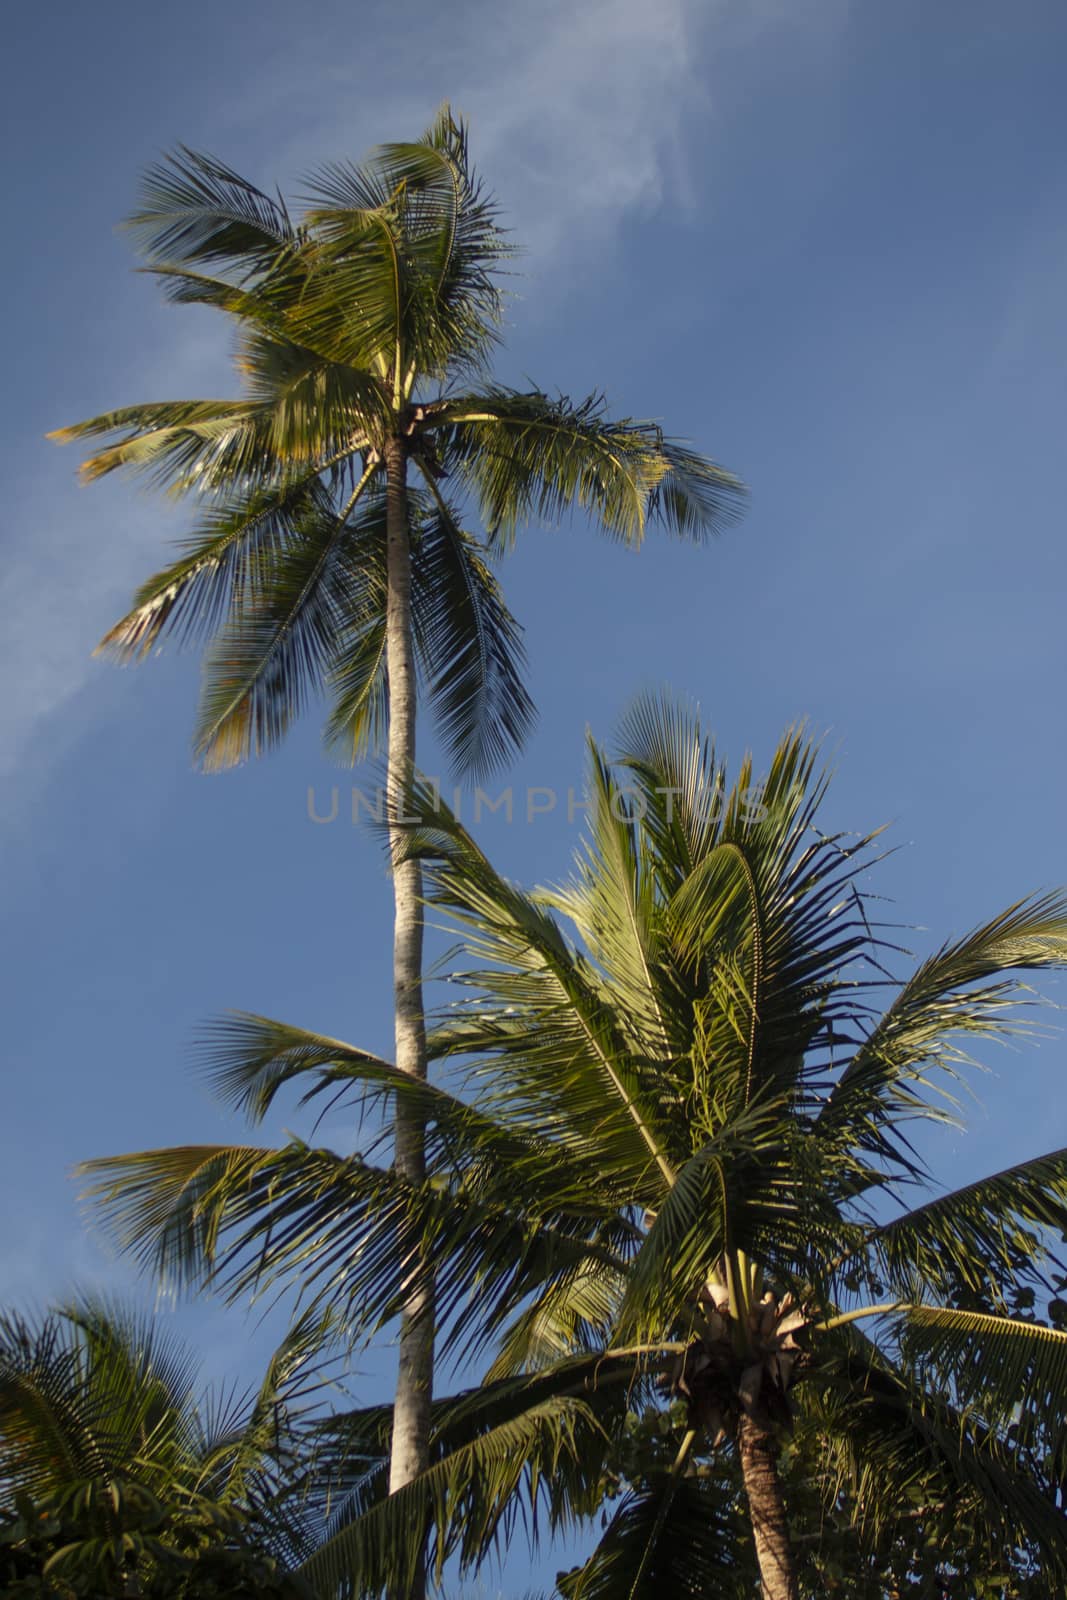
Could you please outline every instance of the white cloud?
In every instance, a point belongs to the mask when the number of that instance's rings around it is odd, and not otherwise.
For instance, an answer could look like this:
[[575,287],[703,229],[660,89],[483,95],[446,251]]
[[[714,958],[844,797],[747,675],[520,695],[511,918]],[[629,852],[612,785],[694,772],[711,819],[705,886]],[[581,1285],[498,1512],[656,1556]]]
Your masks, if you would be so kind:
[[[33,483],[33,495],[18,496],[10,516],[10,535],[0,578],[0,612],[6,620],[0,639],[0,679],[6,686],[0,701],[0,778],[18,777],[24,793],[45,770],[50,757],[26,758],[38,735],[85,687],[93,672],[92,652],[102,633],[128,604],[134,588],[166,558],[166,540],[180,537],[185,514],[126,483],[111,482],[82,488],[74,479],[84,448],[74,444],[60,452],[55,445],[36,438],[27,442],[15,463],[21,483]],[[218,326],[174,313],[175,325],[185,324],[180,335],[149,363],[128,362],[115,373],[115,403],[228,390],[233,384]],[[66,728],[47,727],[51,758],[80,735],[82,719]],[[130,328],[131,344],[136,345],[137,323]]]
[[[506,203],[509,221],[533,257],[541,258],[571,238],[598,233],[632,210],[656,205],[667,193],[678,195],[683,175],[679,161],[684,119],[708,94],[698,69],[696,24],[724,7],[685,0],[551,0],[531,5],[501,5],[498,0],[467,0],[466,4],[428,12],[392,54],[394,8],[366,11],[348,59],[343,45],[324,61],[320,37],[308,42],[302,61],[287,51],[271,72],[271,87],[245,102],[236,119],[248,133],[257,125],[264,99],[292,131],[279,155],[289,173],[300,173],[328,156],[359,156],[376,140],[411,136],[446,97],[471,120],[477,163]],[[307,115],[308,97],[328,111]]]
[[[709,155],[707,139],[693,134],[725,89],[734,92],[752,53],[777,47],[820,55],[842,35],[849,0],[825,0],[799,10],[784,0],[539,0],[531,4],[473,0],[435,9],[425,0],[415,26],[397,29],[393,0],[365,6],[347,57],[343,29],[328,60],[324,60],[321,33],[308,38],[297,61],[289,48],[275,66],[267,93],[261,83],[236,117],[249,130],[258,125],[265,98],[277,124],[293,128],[281,157],[289,171],[299,174],[327,157],[358,157],[376,140],[409,137],[445,98],[471,120],[476,161],[507,206],[508,220],[536,263],[569,246],[589,245],[634,211],[652,211],[660,202],[684,203],[703,182]],[[307,111],[309,101],[329,110]]]

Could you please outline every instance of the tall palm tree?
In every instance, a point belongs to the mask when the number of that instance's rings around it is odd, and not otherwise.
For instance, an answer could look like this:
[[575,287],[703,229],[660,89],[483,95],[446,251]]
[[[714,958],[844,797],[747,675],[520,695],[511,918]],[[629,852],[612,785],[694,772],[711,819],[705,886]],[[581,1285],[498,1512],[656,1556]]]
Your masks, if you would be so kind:
[[[145,656],[165,634],[209,638],[196,748],[206,767],[227,767],[275,743],[316,688],[330,697],[329,738],[355,759],[386,737],[388,822],[393,851],[396,1066],[417,1081],[427,1072],[421,984],[423,925],[418,863],[397,851],[398,798],[415,764],[416,673],[421,669],[442,735],[459,769],[477,774],[505,758],[523,739],[533,711],[522,682],[520,634],[502,599],[488,560],[511,543],[520,524],[582,507],[610,535],[637,546],[650,524],[698,540],[734,519],[742,504],[739,481],[649,422],[610,419],[598,394],[579,402],[497,387],[486,376],[503,306],[495,273],[511,253],[470,164],[465,130],[446,108],[420,142],[384,146],[365,165],[326,165],[310,179],[311,205],[301,219],[216,160],[183,149],[149,173],[132,226],[171,300],[221,308],[235,323],[243,398],[134,404],[59,431],[62,441],[113,435],[82,467],[88,481],[120,469],[143,474],[200,507],[200,522],[179,559],[151,578],[100,647],[124,661]],[[399,1486],[425,1465],[433,1338],[432,1289],[427,1271],[415,1265],[401,1331],[392,1481]],[[399,1105],[396,1132],[397,1168],[414,1183],[424,1174],[423,1139],[418,1117]],[[464,529],[459,498],[474,503],[486,530],[484,542]]]
[[833,1518],[847,1517],[858,1559],[958,1523],[989,1549],[1036,1551],[1044,1572],[1067,1582],[1067,1525],[1058,1499],[1067,1439],[1067,1336],[1026,1310],[1056,1286],[1048,1232],[1067,1233],[1067,1150],[1054,1150],[943,1194],[912,1141],[915,1125],[952,1120],[952,1090],[978,1046],[1027,1028],[1025,973],[1067,963],[1067,901],[1057,895],[1025,901],[937,950],[899,983],[886,970],[893,956],[859,887],[872,840],[823,834],[816,817],[827,783],[810,740],[789,733],[757,790],[747,759],[732,786],[694,716],[653,701],[638,706],[624,728],[619,765],[591,746],[589,833],[569,884],[529,894],[503,878],[423,785],[410,799],[429,819],[408,837],[436,903],[462,927],[469,963],[454,975],[461,997],[436,1020],[428,1046],[452,1080],[430,1085],[350,1045],[253,1016],[230,1017],[210,1037],[211,1062],[224,1097],[259,1117],[288,1082],[368,1108],[406,1104],[428,1127],[425,1180],[323,1147],[196,1147],[136,1153],[91,1163],[98,1198],[127,1246],[173,1282],[209,1280],[232,1294],[287,1277],[373,1331],[403,1305],[412,1251],[433,1253],[443,1351],[469,1359],[494,1351],[483,1387],[433,1407],[429,1467],[397,1495],[383,1499],[389,1407],[334,1419],[335,1464],[350,1493],[309,1573],[369,1593],[407,1573],[422,1530],[435,1524],[435,1557],[478,1561],[525,1497],[558,1524],[598,1506],[605,1461],[635,1404],[662,1410],[670,1458],[632,1485],[594,1557],[565,1584],[569,1600],[620,1594],[699,1593],[734,1570],[714,1480],[720,1453],[737,1460],[766,1600],[789,1600],[801,1591],[778,1452],[793,1428],[792,1460],[818,1463],[807,1489]]
[[308,1364],[321,1348],[323,1330],[312,1316],[299,1322],[275,1354],[257,1392],[244,1397],[236,1392],[201,1398],[196,1393],[197,1360],[164,1336],[153,1321],[101,1301],[82,1301],[35,1319],[9,1313],[0,1319],[0,1574],[6,1555],[25,1579],[40,1578],[43,1593],[101,1595],[266,1594],[296,1600],[310,1591],[290,1570],[304,1551],[298,1502],[303,1448],[316,1383]]

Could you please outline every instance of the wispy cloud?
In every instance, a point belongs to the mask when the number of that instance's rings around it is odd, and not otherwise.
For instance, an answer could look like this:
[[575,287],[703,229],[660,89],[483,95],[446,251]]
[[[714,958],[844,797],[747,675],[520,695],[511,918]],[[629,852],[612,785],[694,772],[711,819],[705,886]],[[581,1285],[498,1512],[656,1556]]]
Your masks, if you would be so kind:
[[[181,536],[182,513],[118,482],[83,488],[75,481],[79,446],[62,451],[38,436],[20,440],[10,468],[17,486],[9,514],[9,531],[0,581],[0,613],[5,619],[0,641],[0,678],[6,690],[0,698],[0,777],[10,780],[17,774],[21,790],[33,789],[50,764],[82,732],[82,718],[64,730],[53,722],[86,685],[93,671],[92,652],[105,628],[121,613],[138,583],[165,558],[166,540]],[[230,386],[225,347],[217,328],[186,319],[183,334],[149,364],[128,359],[115,366],[115,403],[189,393],[214,392]],[[27,754],[47,729],[48,737],[29,760]],[[131,322],[130,338],[137,341],[137,323]],[[58,424],[74,420],[66,416],[53,419]]]
[[[475,129],[477,162],[504,200],[518,237],[538,260],[569,243],[587,243],[636,208],[647,208],[684,191],[683,129],[686,116],[708,99],[709,86],[700,64],[697,34],[710,13],[724,16],[738,8],[689,0],[582,0],[544,0],[537,6],[502,6],[495,0],[469,0],[463,5],[424,12],[413,34],[405,28],[403,48],[391,53],[394,10],[370,8],[349,58],[343,48],[325,58],[320,39],[306,42],[304,59],[278,58],[267,98],[292,130],[279,155],[293,174],[308,169],[326,155],[358,155],[375,140],[407,136],[446,98],[468,117]],[[262,84],[247,101],[237,120],[251,128],[260,114]],[[324,112],[307,115],[309,89]],[[749,0],[740,9],[749,14],[757,0]]]

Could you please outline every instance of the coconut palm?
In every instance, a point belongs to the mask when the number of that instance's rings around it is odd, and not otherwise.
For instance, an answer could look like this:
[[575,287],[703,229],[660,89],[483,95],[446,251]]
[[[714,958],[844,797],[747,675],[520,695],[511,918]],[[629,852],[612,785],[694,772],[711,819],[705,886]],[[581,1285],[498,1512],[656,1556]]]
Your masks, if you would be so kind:
[[[58,439],[112,438],[83,464],[88,481],[120,469],[141,474],[196,503],[199,521],[179,558],[149,580],[100,648],[124,661],[145,656],[167,635],[209,639],[196,747],[205,767],[226,767],[276,743],[314,690],[329,696],[328,738],[353,759],[387,740],[387,800],[395,856],[398,795],[415,762],[416,675],[421,672],[440,732],[459,769],[476,774],[502,760],[522,741],[533,711],[521,677],[521,641],[488,563],[525,522],[581,507],[611,536],[637,546],[649,525],[698,540],[735,518],[742,500],[739,481],[649,422],[611,419],[598,394],[581,401],[500,387],[486,377],[503,306],[496,273],[510,254],[489,199],[471,169],[465,130],[446,109],[420,142],[382,147],[366,164],[324,166],[310,180],[311,205],[301,218],[214,159],[182,149],[148,174],[132,227],[171,300],[223,309],[236,327],[242,398],[130,405],[59,431]],[[393,1483],[400,1485],[424,1464],[432,1357],[432,1288],[415,1265],[401,1333]],[[394,869],[396,1066],[418,1080],[426,1071],[421,981],[423,930],[418,863],[397,859]],[[421,1127],[399,1106],[395,1155],[401,1171],[417,1184],[424,1171]],[[486,531],[481,540],[463,526],[464,506],[474,506]]]
[[126,1245],[173,1283],[209,1280],[233,1295],[288,1277],[372,1332],[402,1307],[413,1252],[433,1254],[442,1348],[467,1362],[493,1353],[483,1386],[432,1408],[429,1467],[395,1496],[384,1497],[389,1407],[334,1419],[335,1469],[349,1493],[308,1573],[368,1593],[404,1580],[423,1529],[434,1524],[434,1559],[477,1562],[524,1504],[558,1525],[598,1507],[607,1463],[636,1407],[662,1411],[669,1452],[651,1471],[636,1473],[596,1553],[564,1586],[569,1600],[624,1594],[704,1593],[737,1577],[736,1545],[725,1537],[716,1461],[736,1462],[766,1600],[799,1595],[799,1563],[779,1461],[783,1442],[828,1519],[845,1520],[859,1562],[958,1524],[988,1551],[1021,1551],[1067,1582],[1067,1526],[1059,1502],[1067,1408],[1067,1336],[1026,1309],[1055,1286],[1048,1231],[1067,1232],[1067,1151],[1055,1150],[942,1194],[916,1146],[915,1130],[954,1116],[953,1088],[979,1045],[1032,1027],[1022,975],[1067,961],[1067,901],[1057,895],[1024,901],[921,961],[903,982],[889,978],[890,948],[858,886],[873,840],[823,834],[816,817],[828,781],[802,732],[784,738],[759,789],[747,759],[732,785],[694,717],[679,707],[645,702],[625,724],[618,766],[592,745],[589,832],[570,883],[529,894],[504,879],[424,785],[411,798],[428,820],[409,836],[437,907],[462,928],[468,961],[453,976],[461,994],[432,1027],[429,1049],[451,1078],[428,1084],[337,1040],[245,1015],[223,1021],[209,1042],[216,1079],[226,1098],[258,1117],[288,1082],[368,1108],[408,1104],[428,1127],[423,1183],[372,1159],[293,1141],[281,1149],[212,1146],[145,1152],[92,1163],[97,1193]]
[[29,1593],[34,1578],[44,1594],[179,1596],[221,1594],[297,1597],[310,1593],[291,1570],[305,1550],[300,1499],[303,1448],[315,1384],[307,1364],[321,1347],[322,1330],[313,1316],[299,1321],[275,1354],[257,1393],[196,1396],[197,1362],[149,1319],[99,1301],[83,1301],[35,1318],[11,1314],[0,1317],[0,1556],[5,1593]]

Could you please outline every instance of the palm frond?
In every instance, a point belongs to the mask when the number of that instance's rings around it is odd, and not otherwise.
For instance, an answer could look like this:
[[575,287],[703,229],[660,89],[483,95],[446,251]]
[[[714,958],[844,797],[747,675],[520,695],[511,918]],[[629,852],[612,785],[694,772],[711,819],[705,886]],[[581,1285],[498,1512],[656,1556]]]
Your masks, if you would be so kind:
[[573,506],[588,512],[605,532],[631,545],[641,544],[648,522],[661,523],[668,531],[692,537],[712,532],[738,518],[744,491],[738,479],[707,461],[699,500],[686,487],[696,481],[696,455],[687,460],[685,477],[677,470],[683,461],[655,423],[609,418],[603,397],[597,393],[577,402],[535,391],[526,393],[495,387],[434,406],[424,425],[440,439],[443,458],[475,495],[492,541],[509,546],[519,524],[534,518],[555,521]]
[[864,1233],[861,1246],[878,1276],[905,1300],[926,1294],[950,1295],[959,1288],[1000,1298],[1010,1286],[1028,1281],[1043,1283],[1047,1260],[1047,1230],[1067,1235],[1067,1150],[1059,1150],[1021,1163],[937,1197]]
[[477,1103],[459,1098],[442,1085],[415,1079],[381,1058],[343,1042],[253,1014],[232,1013],[216,1020],[203,1034],[200,1055],[209,1080],[224,1102],[245,1112],[253,1121],[262,1120],[285,1085],[302,1087],[301,1106],[325,1100],[332,1110],[356,1107],[363,1118],[378,1112],[388,1121],[402,1104],[425,1124],[428,1169],[441,1181],[461,1182],[469,1194],[505,1196],[519,1182],[528,1201],[536,1194],[545,1209],[560,1210],[585,1198],[582,1169],[575,1163],[569,1170],[563,1154],[515,1124],[499,1120]]
[[939,1389],[949,1385],[954,1402],[978,1415],[987,1425],[1005,1427],[1023,1417],[1031,1426],[1036,1419],[1044,1432],[1062,1446],[1067,1438],[1067,1332],[1035,1322],[949,1306],[919,1304],[903,1309],[902,1347],[910,1360],[920,1363],[927,1382]]
[[626,1283],[625,1257],[614,1262],[589,1255],[554,1277],[499,1335],[496,1354],[487,1374],[487,1381],[523,1372],[538,1372],[552,1366],[575,1352],[592,1352],[610,1345]]
[[320,168],[309,180],[313,206],[307,220],[326,247],[320,265],[325,272],[299,309],[317,348],[351,349],[352,332],[329,301],[360,305],[364,352],[372,354],[394,373],[406,398],[415,372],[430,379],[481,368],[496,339],[501,307],[494,271],[512,253],[498,228],[496,203],[485,191],[470,166],[465,127],[445,108],[420,142],[380,146],[364,164],[336,163]]
[[298,242],[298,235],[283,201],[269,196],[217,159],[179,144],[176,151],[146,171],[138,205],[127,221],[146,257],[157,263],[231,262],[243,274],[263,270]]
[[686,1051],[689,1040],[672,1027],[676,1014],[666,990],[672,981],[663,961],[665,939],[654,857],[643,847],[644,839],[625,791],[620,791],[612,769],[590,738],[586,836],[574,883],[549,895],[550,903],[573,923],[586,949],[603,970],[610,973],[621,1026],[626,1030],[631,1048],[663,1069],[670,1057]]
[[364,562],[363,524],[357,505],[374,469],[369,469],[340,508],[324,492],[299,504],[285,545],[261,549],[256,601],[232,614],[206,656],[195,750],[208,770],[231,766],[276,745],[324,679],[340,630],[370,621],[366,589],[367,564],[373,568],[373,539],[369,563]]
[[96,650],[125,662],[144,658],[166,633],[173,633],[181,644],[213,636],[228,614],[238,614],[260,600],[263,576],[271,571],[271,557],[283,549],[294,525],[315,502],[320,492],[316,479],[303,478],[282,487],[217,505],[205,514],[196,533],[183,542],[183,554],[145,583],[137,592],[132,610],[109,630]]
[[423,671],[429,683],[429,701],[441,739],[457,772],[481,778],[502,764],[522,746],[534,720],[534,707],[521,679],[524,659],[520,628],[505,605],[498,584],[477,541],[461,529],[450,506],[433,485],[431,507],[421,524],[413,558],[413,597],[414,625]]
[[735,1528],[718,1485],[706,1478],[661,1473],[627,1492],[597,1547],[584,1565],[563,1577],[559,1589],[565,1600],[657,1600],[664,1595],[677,1596],[679,1600],[732,1593],[738,1574]]
[[519,1526],[535,1541],[544,1517],[552,1531],[572,1524],[591,1510],[607,1437],[605,1423],[623,1407],[635,1373],[632,1357],[561,1362],[551,1373],[503,1380],[434,1405],[431,1435],[431,1466],[394,1495],[384,1495],[384,1461],[389,1415],[387,1407],[332,1420],[323,1433],[333,1444],[336,1482],[351,1478],[351,1490],[340,1499],[328,1537],[302,1571],[314,1583],[355,1595],[370,1595],[387,1586],[405,1592],[424,1538],[430,1537],[430,1564],[439,1579],[445,1563],[455,1558],[461,1572],[479,1569],[501,1541],[510,1545]]
[[1019,1007],[1032,997],[1031,990],[1011,973],[1049,969],[1067,960],[1067,896],[1051,894],[1020,901],[964,938],[943,944],[906,982],[842,1072],[815,1124],[821,1137],[852,1140],[879,1154],[889,1151],[886,1130],[910,1117],[937,1115],[948,1084],[973,1062],[963,1041],[1011,1038],[1029,1030]]
[[[564,938],[557,924],[543,907],[497,874],[477,845],[436,794],[418,790],[412,797],[413,814],[428,819],[412,837],[412,847],[423,860],[431,898],[468,929],[468,953],[488,965],[461,980],[493,996],[483,1024],[475,1008],[435,1034],[432,1047],[437,1054],[492,1052],[494,1087],[486,1103],[506,1100],[512,1115],[534,1116],[546,1131],[559,1123],[558,1107],[569,1102],[567,1140],[576,1154],[581,1147],[582,1107],[588,1108],[593,1146],[602,1162],[610,1146],[622,1174],[653,1196],[671,1173],[666,1141],[657,1124],[657,1114],[617,1034],[617,1026],[601,994],[598,974]],[[549,1034],[538,1026],[536,1006],[552,1008],[556,1024]]]
[[268,409],[254,400],[218,400],[155,402],[129,406],[53,432],[50,437],[61,443],[120,432],[126,436],[84,460],[81,470],[82,479],[89,483],[119,469],[148,475],[152,482],[176,494],[225,486],[242,479],[255,489],[278,481],[277,462],[269,448],[272,420]]
[[561,1206],[535,1224],[500,1186],[448,1188],[432,1178],[419,1188],[408,1184],[393,1171],[294,1140],[280,1149],[225,1146],[196,1146],[135,1153],[85,1163],[80,1170],[94,1180],[88,1192],[119,1244],[167,1286],[180,1291],[206,1282],[233,1301],[273,1285],[297,1282],[311,1303],[334,1308],[352,1338],[370,1334],[397,1316],[407,1301],[412,1261],[429,1251],[435,1263],[440,1350],[478,1351],[547,1282],[589,1257],[616,1260],[599,1241],[596,1217]]
[[[928,1522],[970,1514],[984,1531],[990,1555],[1006,1547],[1025,1547],[1039,1551],[1044,1572],[1067,1575],[1067,1520],[1048,1487],[1035,1476],[1031,1462],[948,1397],[924,1386],[907,1366],[895,1362],[888,1351],[873,1345],[850,1327],[822,1345],[814,1369],[797,1392],[801,1409],[797,1427],[816,1430],[825,1465],[823,1489],[828,1507],[846,1495],[857,1535],[864,1544],[886,1537],[904,1506],[926,1506]],[[910,1321],[909,1337],[919,1327]]]

